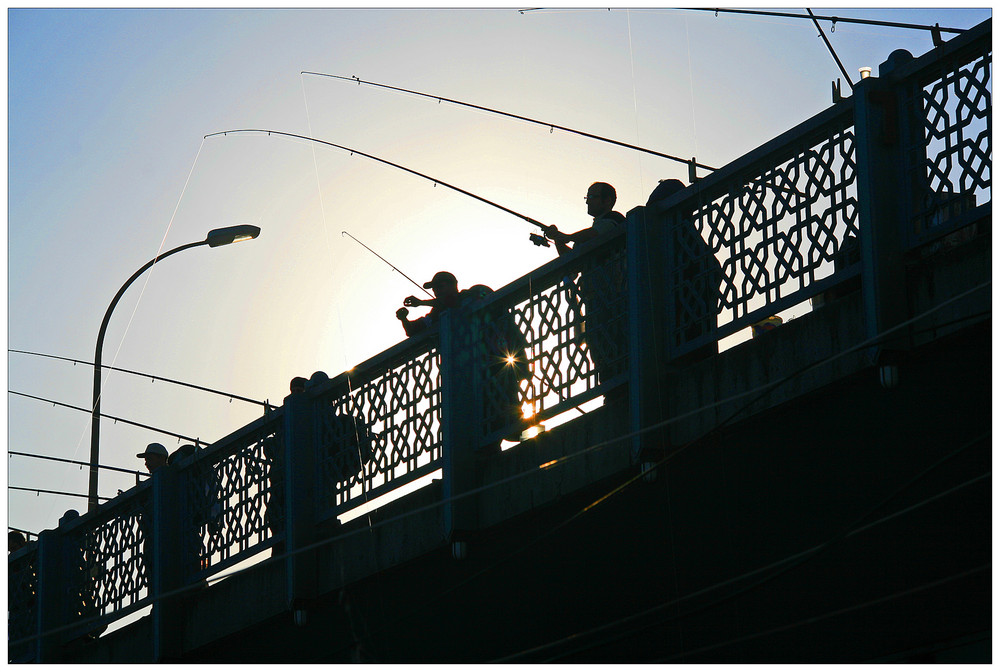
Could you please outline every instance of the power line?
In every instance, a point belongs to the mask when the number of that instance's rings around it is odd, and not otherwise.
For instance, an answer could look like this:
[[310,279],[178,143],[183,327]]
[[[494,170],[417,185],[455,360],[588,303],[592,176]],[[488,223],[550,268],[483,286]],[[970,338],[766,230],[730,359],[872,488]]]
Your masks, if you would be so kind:
[[[119,422],[139,427],[194,443],[196,445],[208,445],[198,438],[194,438],[172,432],[140,423],[102,413],[100,413],[100,417],[107,418]],[[48,399],[15,391],[9,389],[8,393],[76,410],[92,414],[92,410]]]
[[[208,392],[222,396],[262,406],[269,410],[275,408],[268,403],[245,397],[233,393],[217,390],[211,388],[155,375],[102,364],[101,368],[130,374],[179,385]],[[8,349],[8,352],[42,357],[66,361],[92,366],[94,362],[88,362],[81,360],[48,354],[14,349]]]

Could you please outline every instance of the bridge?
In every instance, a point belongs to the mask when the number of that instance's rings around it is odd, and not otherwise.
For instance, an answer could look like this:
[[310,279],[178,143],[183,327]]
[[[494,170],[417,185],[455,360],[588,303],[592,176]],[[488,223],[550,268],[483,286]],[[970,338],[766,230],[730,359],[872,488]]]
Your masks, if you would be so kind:
[[[335,378],[286,397],[282,406],[75,520],[41,532],[37,542],[9,556],[9,661],[22,662],[134,663],[139,662],[986,662],[991,661],[991,22],[986,22],[918,57],[897,51],[832,107],[668,198],[629,211],[625,230],[591,242],[469,305],[445,312],[439,328],[409,339]],[[515,351],[520,362],[498,360],[498,342]],[[778,327],[749,331],[779,313],[788,316]]]

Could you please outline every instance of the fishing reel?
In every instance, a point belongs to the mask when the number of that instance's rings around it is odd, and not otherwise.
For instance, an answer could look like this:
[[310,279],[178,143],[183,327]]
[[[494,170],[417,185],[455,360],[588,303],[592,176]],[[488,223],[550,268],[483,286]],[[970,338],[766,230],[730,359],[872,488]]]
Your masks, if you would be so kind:
[[535,245],[541,247],[550,247],[550,241],[542,235],[533,233],[529,235],[529,240]]

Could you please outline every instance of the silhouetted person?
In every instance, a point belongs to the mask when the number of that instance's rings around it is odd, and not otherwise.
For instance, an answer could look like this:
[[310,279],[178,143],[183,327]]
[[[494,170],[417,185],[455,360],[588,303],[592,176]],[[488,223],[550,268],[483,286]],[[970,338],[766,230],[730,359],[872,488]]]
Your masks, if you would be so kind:
[[151,474],[160,468],[167,465],[168,461],[168,453],[165,447],[159,443],[149,443],[145,451],[136,455],[138,457],[144,458],[147,471]]
[[[262,449],[264,457],[268,465],[267,475],[269,483],[264,520],[273,538],[284,532],[285,488],[285,460],[284,451],[279,438],[275,436],[268,436],[262,440]],[[271,557],[281,555],[284,551],[284,541],[277,541],[272,547]]]
[[289,386],[290,394],[295,394],[304,392],[308,382],[305,378],[297,376],[291,379]]
[[450,308],[456,307],[470,297],[467,290],[459,291],[456,277],[452,273],[445,271],[440,271],[434,274],[433,279],[423,284],[424,288],[431,289],[434,295],[434,299],[424,299],[414,296],[409,296],[404,299],[404,306],[411,307],[429,306],[432,310],[424,317],[413,320],[408,319],[408,311],[406,307],[397,310],[396,316],[401,322],[407,336],[413,336],[437,325],[441,313]]
[[[715,331],[717,316],[721,306],[720,287],[724,279],[722,267],[710,247],[693,226],[685,224],[672,229],[674,258],[666,260],[668,273],[673,273],[675,278],[675,295],[671,298],[674,309],[675,328],[680,329],[684,342]],[[687,187],[681,180],[669,179],[660,181],[647,200],[647,207],[666,199]],[[701,359],[718,353],[718,342],[712,342],[701,347],[685,356],[685,359]],[[671,340],[677,337],[673,334],[669,334]]]
[[[78,535],[67,535],[67,539],[78,539],[67,551],[65,568],[67,572],[70,613],[74,619],[83,619],[97,616],[99,612],[96,602],[96,591],[95,580],[99,569],[95,561],[95,550],[92,546],[90,539],[85,532]],[[79,518],[78,511],[71,509],[66,511],[59,521],[59,526],[68,525]],[[101,626],[85,635],[90,638],[97,638],[108,626]]]
[[22,548],[27,545],[27,542],[24,535],[19,531],[11,530],[8,534],[8,554],[12,553]]
[[[582,324],[586,344],[600,382],[612,378],[622,371],[622,354],[625,350],[624,341],[627,337],[621,317],[626,311],[624,252],[623,245],[618,259],[610,259],[598,267],[582,273],[576,290],[584,306],[586,317]],[[554,241],[559,255],[564,255],[582,244],[624,227],[625,217],[613,209],[616,202],[615,188],[608,183],[596,182],[590,186],[585,198],[588,214],[594,218],[591,226],[571,234],[562,233],[554,226],[547,227],[544,234]]]
[[612,185],[601,182],[596,182],[589,187],[585,200],[588,214],[594,218],[592,225],[588,228],[569,234],[561,232],[553,225],[545,228],[545,235],[555,242],[558,254],[562,255],[571,251],[569,244],[577,245],[588,241],[615,230],[624,225],[625,217],[614,209],[616,202],[616,191]]
[[[202,546],[203,527],[210,538],[221,532],[222,506],[220,498],[221,485],[217,475],[210,464],[196,462],[191,468],[193,471],[190,477],[197,480],[200,486],[188,491],[196,497],[192,504],[193,519],[188,526],[189,532],[183,536],[187,545],[185,549],[191,563],[196,564],[202,569],[206,569],[208,562],[206,558],[198,562]],[[174,467],[182,460],[196,454],[198,448],[191,444],[185,444],[169,455],[167,462],[169,466]]]

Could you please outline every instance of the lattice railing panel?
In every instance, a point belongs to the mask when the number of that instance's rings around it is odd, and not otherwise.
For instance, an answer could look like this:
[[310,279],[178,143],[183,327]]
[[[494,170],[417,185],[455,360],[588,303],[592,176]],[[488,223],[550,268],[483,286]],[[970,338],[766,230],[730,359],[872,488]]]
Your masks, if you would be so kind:
[[[32,547],[8,561],[8,642],[15,641],[32,636],[35,632],[36,624],[37,589],[38,585],[37,568],[38,556],[37,547]],[[10,655],[19,654],[27,650],[30,644],[11,647]]]
[[832,124],[826,138],[793,152],[792,156],[748,178],[742,176],[725,185],[717,185],[708,192],[720,194],[706,201],[688,200],[685,213],[671,224],[672,258],[667,260],[668,273],[672,273],[676,299],[674,329],[671,337],[677,345],[711,329],[711,304],[719,305],[718,326],[738,321],[755,310],[790,295],[835,272],[834,261],[845,242],[858,234],[855,140],[852,128]]
[[247,437],[239,448],[232,446],[223,451],[207,455],[187,466],[182,474],[185,514],[181,530],[181,549],[188,577],[195,572],[217,571],[250,554],[253,549],[283,531],[283,498],[274,490],[285,490],[280,464],[283,459],[281,448],[281,423],[279,419],[262,430]]
[[916,74],[904,95],[904,107],[912,112],[910,120],[919,127],[911,135],[907,156],[912,211],[910,235],[913,245],[933,238],[971,209],[991,201],[992,129],[991,87],[992,83],[991,43],[987,38],[977,48],[950,59],[936,62],[932,69]]
[[478,372],[476,395],[479,405],[480,439],[516,439],[530,422],[522,416],[537,414],[545,417],[549,411],[572,400],[579,402],[595,396],[620,382],[628,367],[628,293],[624,243],[624,235],[618,235],[582,255],[572,268],[531,280],[525,292],[507,294],[504,299],[489,301],[469,314],[469,343],[458,349],[475,353],[474,370]]
[[82,533],[82,538],[77,540],[77,546],[88,549],[93,558],[84,574],[78,577],[83,581],[93,581],[92,586],[78,586],[80,593],[92,592],[94,596],[94,608],[104,614],[110,614],[136,604],[147,597],[150,579],[150,564],[146,553],[151,553],[152,517],[152,487],[144,486],[128,500],[112,510],[109,517]]
[[436,347],[428,342],[424,347],[407,358],[403,363],[378,371],[350,377],[346,388],[317,398],[320,408],[317,432],[317,498],[322,516],[345,510],[363,502],[366,494],[395,482],[401,485],[411,480],[418,471],[422,474],[442,457],[440,358]]

